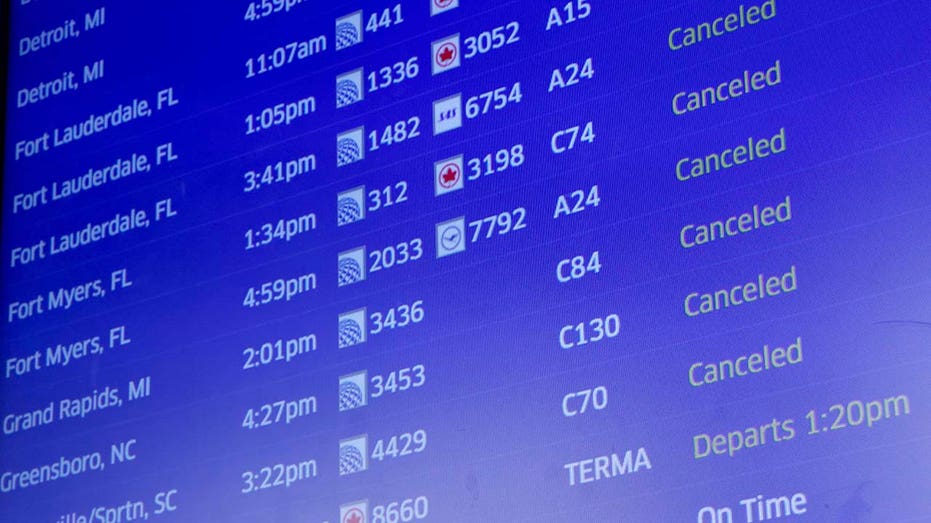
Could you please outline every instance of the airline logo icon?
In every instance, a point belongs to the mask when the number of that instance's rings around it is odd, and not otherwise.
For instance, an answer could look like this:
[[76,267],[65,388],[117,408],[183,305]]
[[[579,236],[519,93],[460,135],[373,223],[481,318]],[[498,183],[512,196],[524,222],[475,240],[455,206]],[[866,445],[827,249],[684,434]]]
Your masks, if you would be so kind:
[[342,226],[361,221],[365,219],[365,186],[361,186],[339,193],[337,197],[337,225]]
[[337,166],[340,167],[360,161],[364,159],[364,127],[361,127],[342,133],[337,136]]
[[436,162],[434,166],[435,186],[435,195],[438,196],[450,193],[464,188],[464,181],[463,168],[464,160],[462,155],[461,155]]
[[338,109],[364,100],[363,75],[363,70],[361,68],[338,76],[336,80],[336,105]]
[[436,225],[436,233],[437,259],[465,251],[466,247],[465,217],[459,217]]
[[459,0],[429,0],[431,4],[431,17],[441,13],[446,12],[459,7]]
[[341,476],[364,472],[368,468],[367,447],[367,435],[363,434],[358,436],[340,441],[339,458],[339,473]]
[[462,98],[461,93],[433,102],[433,111],[434,135],[440,134],[462,127]]
[[366,248],[363,246],[352,250],[343,252],[338,255],[338,287],[350,285],[364,281],[366,278]]
[[355,502],[346,504],[340,507],[340,523],[368,523],[368,501],[365,500]]
[[339,378],[339,412],[357,409],[367,405],[367,371],[363,371],[352,374],[343,376]]
[[347,15],[336,20],[336,51],[341,50],[358,44],[363,41],[362,20],[362,10]]
[[431,49],[433,58],[432,67],[432,74],[435,75],[457,68],[461,65],[460,43],[460,35],[457,34],[435,41],[431,45]]
[[338,321],[338,348],[344,348],[364,343],[367,341],[366,309],[362,308],[357,310],[341,314]]

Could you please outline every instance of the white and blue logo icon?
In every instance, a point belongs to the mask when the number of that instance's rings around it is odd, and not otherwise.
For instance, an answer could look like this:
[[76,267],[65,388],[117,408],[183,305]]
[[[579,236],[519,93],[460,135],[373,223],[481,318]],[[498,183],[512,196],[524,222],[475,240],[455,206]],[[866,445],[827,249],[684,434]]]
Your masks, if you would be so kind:
[[336,107],[341,108],[364,100],[363,75],[363,70],[362,68],[345,73],[336,78]]
[[338,255],[338,287],[346,286],[361,282],[366,279],[366,248],[364,246],[343,252]]
[[357,409],[367,405],[367,371],[363,371],[343,376],[339,378],[339,412]]
[[341,50],[353,46],[362,42],[364,34],[362,30],[362,11],[358,11],[342,17],[336,20],[336,50]]
[[366,309],[362,308],[357,310],[341,314],[338,321],[338,348],[344,348],[364,343],[367,341]]
[[361,186],[339,193],[337,197],[337,225],[342,226],[361,221],[365,219],[365,186]]
[[367,435],[363,435],[358,436],[340,441],[339,456],[339,475],[346,475],[358,473],[367,470],[368,464]]
[[434,135],[441,134],[462,127],[462,98],[461,93],[433,102],[433,113]]
[[339,167],[351,164],[360,161],[364,159],[364,127],[360,127],[355,129],[342,133],[337,136],[337,166]]
[[437,259],[461,252],[466,251],[466,236],[465,217],[459,217],[436,225],[436,235]]

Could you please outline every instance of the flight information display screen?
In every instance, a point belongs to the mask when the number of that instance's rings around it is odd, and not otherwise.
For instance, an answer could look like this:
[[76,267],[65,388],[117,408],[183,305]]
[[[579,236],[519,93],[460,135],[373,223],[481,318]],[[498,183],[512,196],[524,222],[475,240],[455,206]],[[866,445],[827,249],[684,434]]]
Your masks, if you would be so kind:
[[630,2],[595,0],[338,0],[115,1],[13,0],[8,7],[2,203],[0,372],[0,521],[19,523],[225,522],[340,523],[487,522],[931,522],[931,5],[925,0],[661,0]]

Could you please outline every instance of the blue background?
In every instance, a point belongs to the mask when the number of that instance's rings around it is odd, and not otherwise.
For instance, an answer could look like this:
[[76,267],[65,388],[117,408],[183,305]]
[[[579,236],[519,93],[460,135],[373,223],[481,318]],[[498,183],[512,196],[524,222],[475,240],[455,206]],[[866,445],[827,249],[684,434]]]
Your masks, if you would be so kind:
[[[366,498],[374,505],[426,494],[432,521],[693,521],[703,506],[732,507],[746,497],[807,494],[807,521],[917,521],[931,518],[931,416],[929,408],[931,293],[931,108],[929,104],[931,6],[921,1],[779,1],[776,19],[674,53],[665,46],[669,29],[733,12],[738,2],[592,2],[590,18],[545,32],[547,11],[565,2],[473,2],[431,18],[427,1],[402,0],[405,23],[365,35],[364,44],[333,52],[333,20],[359,8],[367,14],[396,2],[305,2],[289,13],[244,23],[245,3],[179,1],[107,3],[107,24],[70,42],[23,57],[14,56],[18,39],[99,7],[45,0],[13,9],[10,93],[104,57],[106,78],[22,110],[7,96],[1,294],[4,304],[127,270],[134,286],[78,306],[2,326],[3,360],[125,326],[133,344],[70,365],[0,382],[1,414],[24,412],[98,389],[152,376],[151,398],[0,439],[2,471],[26,469],[136,437],[138,460],[0,496],[0,521],[57,521],[61,515],[143,499],[151,512],[154,493],[177,488],[178,512],[151,518],[158,521],[337,521],[340,504]],[[8,268],[9,250],[137,208],[151,209],[162,198],[171,198],[178,217],[23,267]],[[171,141],[180,160],[27,213],[12,214],[12,195],[97,168]],[[181,105],[33,158],[15,161],[12,146],[19,141],[154,94],[171,86]],[[801,365],[699,388],[688,386],[688,366],[787,344],[802,336],[806,358]],[[682,314],[682,300],[689,292],[706,292],[785,272],[797,266],[798,292],[694,319]],[[686,251],[678,245],[679,229],[780,202],[792,198],[792,222]],[[364,474],[338,476],[338,441],[365,432],[372,440],[423,428],[430,438],[425,453],[374,463]],[[435,259],[434,224],[461,216],[474,220],[519,207],[526,208],[528,228],[467,246],[466,253]],[[370,376],[417,364],[428,368],[425,387],[376,399],[354,412],[337,412],[337,377],[366,368]],[[435,77],[429,73],[430,42],[458,31],[463,37],[518,20],[521,40]],[[875,425],[808,436],[807,411],[907,393],[912,414]],[[465,190],[434,198],[433,162],[459,154],[474,158],[522,143],[527,157],[522,166],[466,184]],[[414,238],[424,240],[425,257],[342,289],[336,286],[336,254],[364,244],[371,250]],[[678,118],[670,111],[671,96],[772,66],[780,59],[783,84]],[[675,178],[675,162],[775,134],[786,128],[787,152],[682,183]],[[431,103],[460,91],[464,98],[520,81],[524,100],[433,137]],[[425,304],[424,322],[373,336],[363,345],[337,349],[337,315],[362,307],[375,312],[418,300]],[[767,424],[773,419],[795,418],[798,435],[790,441],[696,461],[691,438]],[[335,135],[361,125],[372,131],[416,115],[422,122],[420,138],[368,153],[362,162],[336,169]],[[360,66],[367,72],[417,55],[421,74],[343,109],[335,109],[334,78]],[[405,180],[410,201],[370,214],[362,223],[336,227],[336,193],[361,185],[378,188]],[[653,469],[570,488],[564,464],[643,446]],[[322,34],[330,39],[327,53],[254,78],[244,79],[244,61],[281,44]],[[250,431],[240,428],[246,408],[315,394],[320,408],[311,418]],[[315,458],[319,477],[284,488],[241,494],[243,471]],[[311,333],[317,335],[317,350],[289,363],[243,371],[243,348]],[[317,290],[290,301],[248,310],[241,305],[247,287],[308,272],[317,273]],[[310,212],[317,213],[318,229],[289,242],[243,251],[245,229]],[[289,183],[243,193],[245,170],[312,153],[318,170]],[[317,113],[289,125],[245,136],[245,114],[314,95]],[[610,314],[622,318],[619,337],[571,350],[559,348],[560,328]],[[560,410],[563,395],[598,385],[611,391],[608,410],[567,419]],[[602,272],[571,283],[558,283],[554,271],[560,259],[600,251]],[[573,216],[552,219],[557,196],[599,185],[601,205]],[[597,139],[560,156],[549,151],[553,132],[592,121]],[[595,78],[548,94],[552,70],[593,57]]]

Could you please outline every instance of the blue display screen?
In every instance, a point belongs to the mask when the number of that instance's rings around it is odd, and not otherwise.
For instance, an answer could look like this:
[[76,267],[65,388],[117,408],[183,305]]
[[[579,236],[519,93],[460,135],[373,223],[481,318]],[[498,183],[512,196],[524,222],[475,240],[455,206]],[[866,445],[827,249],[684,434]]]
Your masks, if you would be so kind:
[[931,182],[931,5],[927,1],[795,0],[606,2],[602,0],[363,0],[109,1],[14,0],[8,11],[0,292],[3,307],[0,395],[0,521],[56,523],[188,522],[377,523],[450,522],[880,522],[931,521]]

